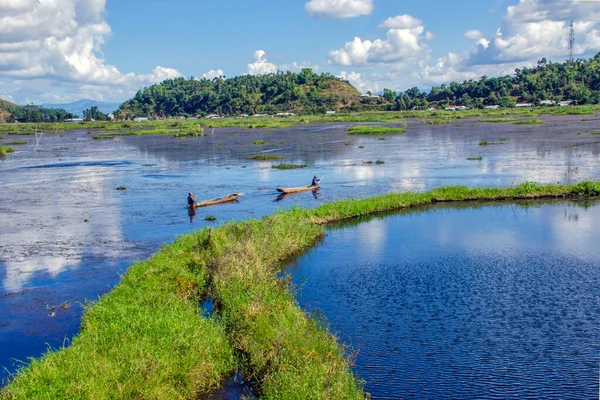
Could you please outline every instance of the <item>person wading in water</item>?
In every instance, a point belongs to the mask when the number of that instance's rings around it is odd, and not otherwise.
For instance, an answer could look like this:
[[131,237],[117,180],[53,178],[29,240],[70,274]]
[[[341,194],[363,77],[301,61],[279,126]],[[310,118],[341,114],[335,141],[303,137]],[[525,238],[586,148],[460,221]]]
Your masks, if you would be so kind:
[[189,192],[188,197],[188,207],[193,208],[195,208],[196,198],[197,197],[194,197],[192,192]]

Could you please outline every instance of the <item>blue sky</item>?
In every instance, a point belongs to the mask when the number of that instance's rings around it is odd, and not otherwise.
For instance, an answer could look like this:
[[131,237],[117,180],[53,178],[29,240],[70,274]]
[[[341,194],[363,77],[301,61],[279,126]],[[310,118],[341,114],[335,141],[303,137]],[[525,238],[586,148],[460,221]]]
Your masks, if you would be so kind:
[[425,89],[438,84],[510,73],[517,67],[532,65],[541,57],[562,62],[567,54],[568,23],[574,18],[577,34],[576,57],[589,57],[600,50],[600,0],[464,0],[459,2],[432,0],[413,1],[385,0],[223,0],[219,2],[139,0],[0,0],[0,97],[20,103],[65,102],[85,97],[108,101],[123,101],[145,86],[176,76],[213,77],[222,73],[228,77],[249,73],[258,74],[282,70],[298,70],[305,66],[346,78],[361,91],[380,91],[385,87],[400,91],[415,86]]

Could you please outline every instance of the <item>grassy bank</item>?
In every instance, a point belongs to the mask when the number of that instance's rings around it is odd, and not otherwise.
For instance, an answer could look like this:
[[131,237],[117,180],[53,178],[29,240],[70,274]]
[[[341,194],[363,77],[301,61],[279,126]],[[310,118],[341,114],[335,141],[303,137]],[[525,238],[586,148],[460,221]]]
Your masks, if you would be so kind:
[[12,147],[0,146],[0,155],[4,155],[15,152],[14,151],[14,149]]
[[116,132],[146,129],[150,131],[158,130],[155,134],[176,134],[180,135],[192,132],[191,136],[202,136],[203,129],[212,128],[271,129],[286,128],[301,124],[330,122],[335,123],[348,123],[369,122],[396,123],[411,118],[422,120],[425,124],[447,124],[458,120],[479,117],[488,118],[478,122],[515,122],[517,117],[535,117],[543,115],[592,115],[600,109],[600,105],[585,105],[583,106],[518,108],[506,108],[494,110],[487,110],[475,109],[451,112],[442,110],[426,111],[379,111],[341,112],[334,115],[326,115],[322,114],[294,116],[285,118],[253,117],[242,119],[233,117],[216,119],[163,120],[138,122],[128,121],[115,121],[72,123],[0,124],[0,132],[7,132],[11,135],[32,135],[37,132],[57,133],[77,129],[99,129]]
[[[424,193],[405,193],[385,195],[363,200],[348,200],[327,204],[313,210],[293,209],[262,218],[230,223],[213,230],[209,228],[182,237],[146,262],[132,266],[118,286],[109,294],[87,309],[82,324],[82,330],[69,348],[48,354],[18,374],[17,379],[2,391],[1,399],[60,398],[191,398],[216,386],[220,379],[236,368],[241,368],[246,376],[255,382],[257,394],[265,398],[300,399],[355,399],[364,397],[360,383],[352,374],[344,349],[319,321],[308,316],[299,308],[289,284],[275,277],[290,258],[309,249],[324,235],[324,224],[420,205],[452,201],[479,200],[483,201],[600,195],[600,182],[584,182],[574,185],[542,185],[527,183],[511,188],[468,188],[464,186],[443,187]],[[199,313],[198,304],[206,294],[214,299],[217,318],[205,318]]]

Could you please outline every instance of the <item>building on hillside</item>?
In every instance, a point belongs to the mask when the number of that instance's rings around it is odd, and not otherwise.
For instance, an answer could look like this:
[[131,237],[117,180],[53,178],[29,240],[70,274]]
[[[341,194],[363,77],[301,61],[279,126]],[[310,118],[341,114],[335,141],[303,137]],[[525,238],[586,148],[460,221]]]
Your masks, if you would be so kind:
[[146,117],[137,117],[132,120],[135,122],[142,122],[147,121],[150,119]]
[[336,111],[326,111],[326,115],[335,115],[336,113]]
[[559,102],[559,106],[562,107],[573,105],[576,103],[575,101],[571,100],[564,100],[566,101],[561,101]]
[[295,116],[295,114],[293,113],[278,113],[274,116],[279,117],[288,117]]
[[223,117],[217,114],[210,114],[205,117],[207,119],[218,119]]
[[542,100],[540,103],[541,106],[552,106],[556,105],[556,102],[553,100]]
[[532,103],[518,103],[514,105],[516,106],[514,107],[519,108],[530,108],[532,107]]
[[500,105],[488,105],[490,106],[485,106],[484,109],[489,109],[493,110],[501,108],[500,107]]
[[65,119],[65,122],[70,123],[82,123],[85,121],[81,118],[71,118],[69,119]]

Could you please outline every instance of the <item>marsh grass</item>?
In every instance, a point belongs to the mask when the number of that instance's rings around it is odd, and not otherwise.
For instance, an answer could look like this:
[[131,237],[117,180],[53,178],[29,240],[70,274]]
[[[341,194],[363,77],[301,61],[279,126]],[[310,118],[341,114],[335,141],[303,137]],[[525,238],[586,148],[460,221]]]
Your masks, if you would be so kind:
[[538,119],[528,119],[524,120],[520,120],[515,122],[513,122],[513,124],[518,125],[527,125],[538,124],[542,124],[546,123],[542,120]]
[[252,144],[257,145],[266,145],[269,143],[266,141],[262,140],[259,140],[252,142]]
[[15,152],[14,151],[14,149],[12,147],[0,146],[0,155],[4,155]]
[[272,168],[277,169],[283,170],[292,169],[299,169],[306,168],[307,166],[307,164],[288,164],[280,163],[282,164],[272,165]]
[[10,141],[12,142],[7,142],[3,144],[10,146],[11,145],[24,145],[28,143],[25,141]]
[[487,123],[499,123],[512,122],[517,121],[516,118],[504,117],[500,117],[502,118],[490,118],[478,120],[478,122]]
[[368,126],[355,126],[348,128],[347,133],[351,135],[369,135],[390,134],[394,134],[405,133],[406,129],[399,127],[390,127]]
[[498,145],[503,144],[500,142],[495,142],[481,141],[480,143],[479,141],[479,146],[483,146]]
[[482,159],[482,157],[480,156],[478,157],[468,157],[465,159],[472,161],[481,161]]
[[267,160],[277,160],[285,158],[284,156],[271,154],[256,154],[246,159],[251,160],[260,160],[258,161]]

